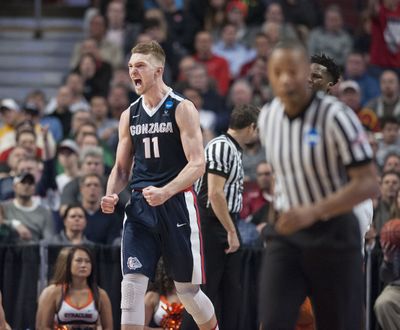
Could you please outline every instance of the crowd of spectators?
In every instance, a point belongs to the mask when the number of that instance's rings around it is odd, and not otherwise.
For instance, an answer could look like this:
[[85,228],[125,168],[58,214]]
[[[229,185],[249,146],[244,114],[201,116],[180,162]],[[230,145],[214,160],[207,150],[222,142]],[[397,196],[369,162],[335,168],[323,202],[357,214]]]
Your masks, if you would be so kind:
[[[166,54],[165,82],[194,102],[199,111],[205,144],[215,136],[227,129],[229,114],[236,105],[251,103],[259,107],[272,99],[266,67],[270,51],[278,41],[284,38],[297,38],[306,45],[311,55],[322,53],[332,58],[342,69],[340,81],[330,91],[355,111],[369,131],[369,140],[375,151],[376,163],[381,182],[381,197],[374,202],[375,216],[368,237],[379,248],[379,232],[385,222],[399,216],[400,164],[400,138],[399,134],[400,112],[400,3],[396,0],[370,0],[362,10],[357,27],[349,26],[343,18],[340,2],[326,6],[315,0],[262,0],[258,1],[222,0],[113,0],[97,2],[86,11],[83,29],[86,37],[74,46],[69,68],[55,95],[46,95],[40,90],[33,90],[22,100],[2,98],[0,106],[0,242],[20,244],[74,244],[83,242],[93,244],[118,244],[123,218],[124,205],[130,196],[129,190],[122,193],[116,214],[104,215],[99,208],[100,198],[104,193],[107,175],[114,162],[119,116],[138,97],[133,91],[126,64],[132,47],[139,41],[156,40],[161,44]],[[272,168],[264,161],[264,152],[257,142],[244,149],[245,189],[241,230],[248,245],[263,245],[260,235],[272,213],[270,205],[274,200]]]

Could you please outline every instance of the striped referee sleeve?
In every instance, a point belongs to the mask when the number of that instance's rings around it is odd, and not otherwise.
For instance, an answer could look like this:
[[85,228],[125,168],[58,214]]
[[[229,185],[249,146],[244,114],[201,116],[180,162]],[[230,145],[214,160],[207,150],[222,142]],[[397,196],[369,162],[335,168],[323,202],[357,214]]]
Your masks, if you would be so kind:
[[232,155],[232,151],[230,145],[226,141],[217,138],[208,145],[206,149],[206,156],[207,172],[214,173],[218,174],[227,178],[230,173]]
[[346,107],[340,109],[340,106],[334,114],[333,120],[329,122],[331,125],[334,141],[338,149],[337,151],[341,158],[344,166],[348,167],[367,163],[371,160],[373,155],[372,150],[369,144],[367,136],[357,116],[350,108]]

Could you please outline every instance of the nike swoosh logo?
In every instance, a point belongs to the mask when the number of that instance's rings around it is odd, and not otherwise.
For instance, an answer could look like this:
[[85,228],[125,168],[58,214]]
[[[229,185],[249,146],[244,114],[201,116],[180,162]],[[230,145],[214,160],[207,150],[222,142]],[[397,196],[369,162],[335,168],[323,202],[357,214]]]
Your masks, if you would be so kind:
[[133,115],[132,118],[135,118],[141,116],[139,115]]
[[177,226],[178,228],[183,226],[187,224],[185,223],[177,223]]

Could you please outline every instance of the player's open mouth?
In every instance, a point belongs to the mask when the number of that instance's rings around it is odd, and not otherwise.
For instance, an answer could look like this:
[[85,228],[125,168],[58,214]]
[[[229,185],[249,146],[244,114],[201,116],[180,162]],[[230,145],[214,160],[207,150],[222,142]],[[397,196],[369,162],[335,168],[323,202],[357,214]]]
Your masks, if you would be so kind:
[[141,79],[134,79],[134,83],[135,87],[139,87],[143,84],[142,83]]

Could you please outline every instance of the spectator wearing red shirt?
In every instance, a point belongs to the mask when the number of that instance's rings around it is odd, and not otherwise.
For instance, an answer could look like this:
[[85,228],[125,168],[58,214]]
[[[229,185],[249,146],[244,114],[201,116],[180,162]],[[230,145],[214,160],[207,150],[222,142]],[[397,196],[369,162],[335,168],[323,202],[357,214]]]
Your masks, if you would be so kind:
[[268,60],[268,57],[271,50],[271,43],[267,35],[262,32],[260,32],[255,36],[254,47],[255,51],[256,49],[256,57],[241,67],[240,76],[241,77],[243,77],[247,75],[253,66],[257,61],[260,58],[266,61]]
[[37,146],[36,139],[36,135],[33,129],[24,128],[16,133],[16,145],[9,148],[0,153],[0,162],[6,162],[10,154],[14,148],[18,146],[24,148],[29,156],[40,159],[42,156],[42,149]]
[[372,19],[371,34],[370,62],[374,67],[373,73],[379,78],[381,72],[385,69],[394,69],[400,76],[400,4],[399,0],[369,0],[369,11]]
[[253,223],[257,225],[266,221],[266,218],[270,204],[272,203],[273,197],[271,193],[272,183],[272,169],[270,165],[266,161],[262,161],[257,165],[256,172],[256,176],[257,188],[253,190],[244,191],[243,198],[243,206],[242,210],[240,214],[240,218]]
[[195,50],[194,59],[198,62],[202,63],[206,66],[208,73],[210,77],[214,78],[217,84],[218,90],[221,95],[225,96],[228,90],[230,82],[229,66],[227,61],[223,58],[215,55],[212,52],[212,46],[213,42],[212,37],[210,33],[206,31],[201,31],[196,34],[195,41]]

